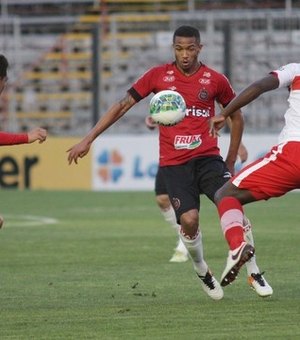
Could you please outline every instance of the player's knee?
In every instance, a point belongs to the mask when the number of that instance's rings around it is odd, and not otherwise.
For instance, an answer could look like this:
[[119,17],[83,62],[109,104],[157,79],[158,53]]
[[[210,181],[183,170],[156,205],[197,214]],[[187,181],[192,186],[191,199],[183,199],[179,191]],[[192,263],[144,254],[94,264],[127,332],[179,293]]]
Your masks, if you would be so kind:
[[171,205],[168,195],[163,194],[161,195],[157,195],[156,198],[157,205],[158,205],[160,209],[164,210],[169,209]]
[[194,209],[182,214],[180,218],[180,222],[182,227],[187,231],[191,232],[192,233],[197,231],[199,226],[199,215],[198,210]]

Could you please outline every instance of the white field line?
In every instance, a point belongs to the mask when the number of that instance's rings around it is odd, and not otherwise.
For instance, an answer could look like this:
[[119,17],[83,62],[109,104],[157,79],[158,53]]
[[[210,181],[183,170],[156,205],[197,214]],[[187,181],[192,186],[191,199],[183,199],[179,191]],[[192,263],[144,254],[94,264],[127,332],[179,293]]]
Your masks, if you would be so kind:
[[4,216],[4,227],[21,227],[38,226],[42,226],[56,224],[58,223],[58,220],[54,218],[44,216],[28,215],[9,215],[9,214]]

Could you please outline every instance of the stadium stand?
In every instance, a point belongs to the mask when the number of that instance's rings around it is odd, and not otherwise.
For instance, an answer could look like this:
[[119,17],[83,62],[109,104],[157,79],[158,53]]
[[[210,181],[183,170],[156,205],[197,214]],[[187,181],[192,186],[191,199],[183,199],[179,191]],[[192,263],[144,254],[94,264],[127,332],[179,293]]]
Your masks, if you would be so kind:
[[[202,57],[205,62],[228,75],[238,91],[253,79],[271,68],[295,59],[299,55],[300,45],[300,20],[299,9],[276,9],[279,5],[280,1],[266,1],[263,6],[269,6],[267,10],[256,8],[263,5],[258,1],[212,1],[128,0],[83,1],[77,0],[62,1],[32,0],[11,0],[8,7],[1,12],[7,14],[0,23],[0,32],[3,37],[0,46],[12,62],[9,90],[0,103],[1,123],[3,127],[12,130],[27,129],[38,124],[47,127],[52,134],[81,135],[89,129],[92,123],[93,74],[92,57],[93,53],[92,34],[94,28],[100,25],[101,57],[101,98],[99,105],[102,112],[114,101],[119,99],[137,77],[152,65],[170,60],[172,56],[170,46],[173,28],[181,24],[193,24],[200,29],[205,47]],[[259,104],[264,115],[254,111],[250,106],[246,115],[248,129],[277,131],[282,121],[283,92],[282,97],[265,97]],[[144,118],[148,110],[148,100],[138,105],[109,131],[109,133],[147,133],[144,124]]]

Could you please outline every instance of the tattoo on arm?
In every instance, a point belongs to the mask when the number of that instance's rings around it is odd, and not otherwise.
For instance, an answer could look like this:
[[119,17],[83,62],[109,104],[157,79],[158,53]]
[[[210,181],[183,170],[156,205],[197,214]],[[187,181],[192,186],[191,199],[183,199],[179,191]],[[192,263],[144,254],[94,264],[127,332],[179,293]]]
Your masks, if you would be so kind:
[[134,103],[134,101],[132,97],[127,93],[125,97],[120,100],[119,103],[122,107],[126,106],[130,106],[131,107]]

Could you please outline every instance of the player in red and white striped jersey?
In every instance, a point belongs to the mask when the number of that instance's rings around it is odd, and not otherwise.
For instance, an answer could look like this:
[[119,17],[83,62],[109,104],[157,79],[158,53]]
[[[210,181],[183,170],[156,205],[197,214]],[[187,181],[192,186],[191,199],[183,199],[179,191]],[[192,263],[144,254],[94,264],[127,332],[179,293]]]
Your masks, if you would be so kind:
[[[173,34],[173,48],[176,61],[154,67],[141,76],[131,87],[124,98],[120,101],[112,105],[91,130],[80,142],[69,149],[68,159],[70,164],[85,156],[88,152],[93,141],[102,133],[125,114],[132,106],[152,93],[157,93],[163,90],[176,90],[184,97],[187,107],[185,118],[177,125],[169,127],[159,126],[159,165],[169,197],[176,214],[176,218],[181,227],[180,236],[187,249],[203,289],[212,298],[216,300],[223,298],[223,291],[220,285],[211,272],[204,258],[202,240],[202,236],[199,225],[200,194],[205,194],[210,200],[214,202],[214,193],[232,176],[243,129],[243,121],[240,109],[231,120],[231,139],[226,162],[221,158],[217,140],[209,135],[209,118],[215,116],[215,101],[224,107],[236,96],[227,78],[198,60],[202,47],[199,31],[191,26],[180,26]],[[260,273],[254,260],[249,266],[251,272]]]
[[244,214],[242,205],[259,200],[265,200],[283,195],[291,190],[300,188],[300,72],[300,63],[291,63],[273,71],[268,75],[250,85],[244,90],[223,110],[221,114],[211,118],[210,125],[210,132],[212,136],[216,136],[218,131],[223,125],[227,117],[233,116],[235,111],[251,102],[265,92],[286,86],[289,90],[289,106],[285,114],[285,124],[279,136],[279,144],[273,147],[265,156],[250,164],[242,170],[229,181],[217,192],[215,197],[219,212],[222,230],[229,246],[229,253],[226,266],[221,279],[221,284],[224,286],[235,280],[241,267],[254,253],[254,247],[245,242],[243,236],[243,218]]

